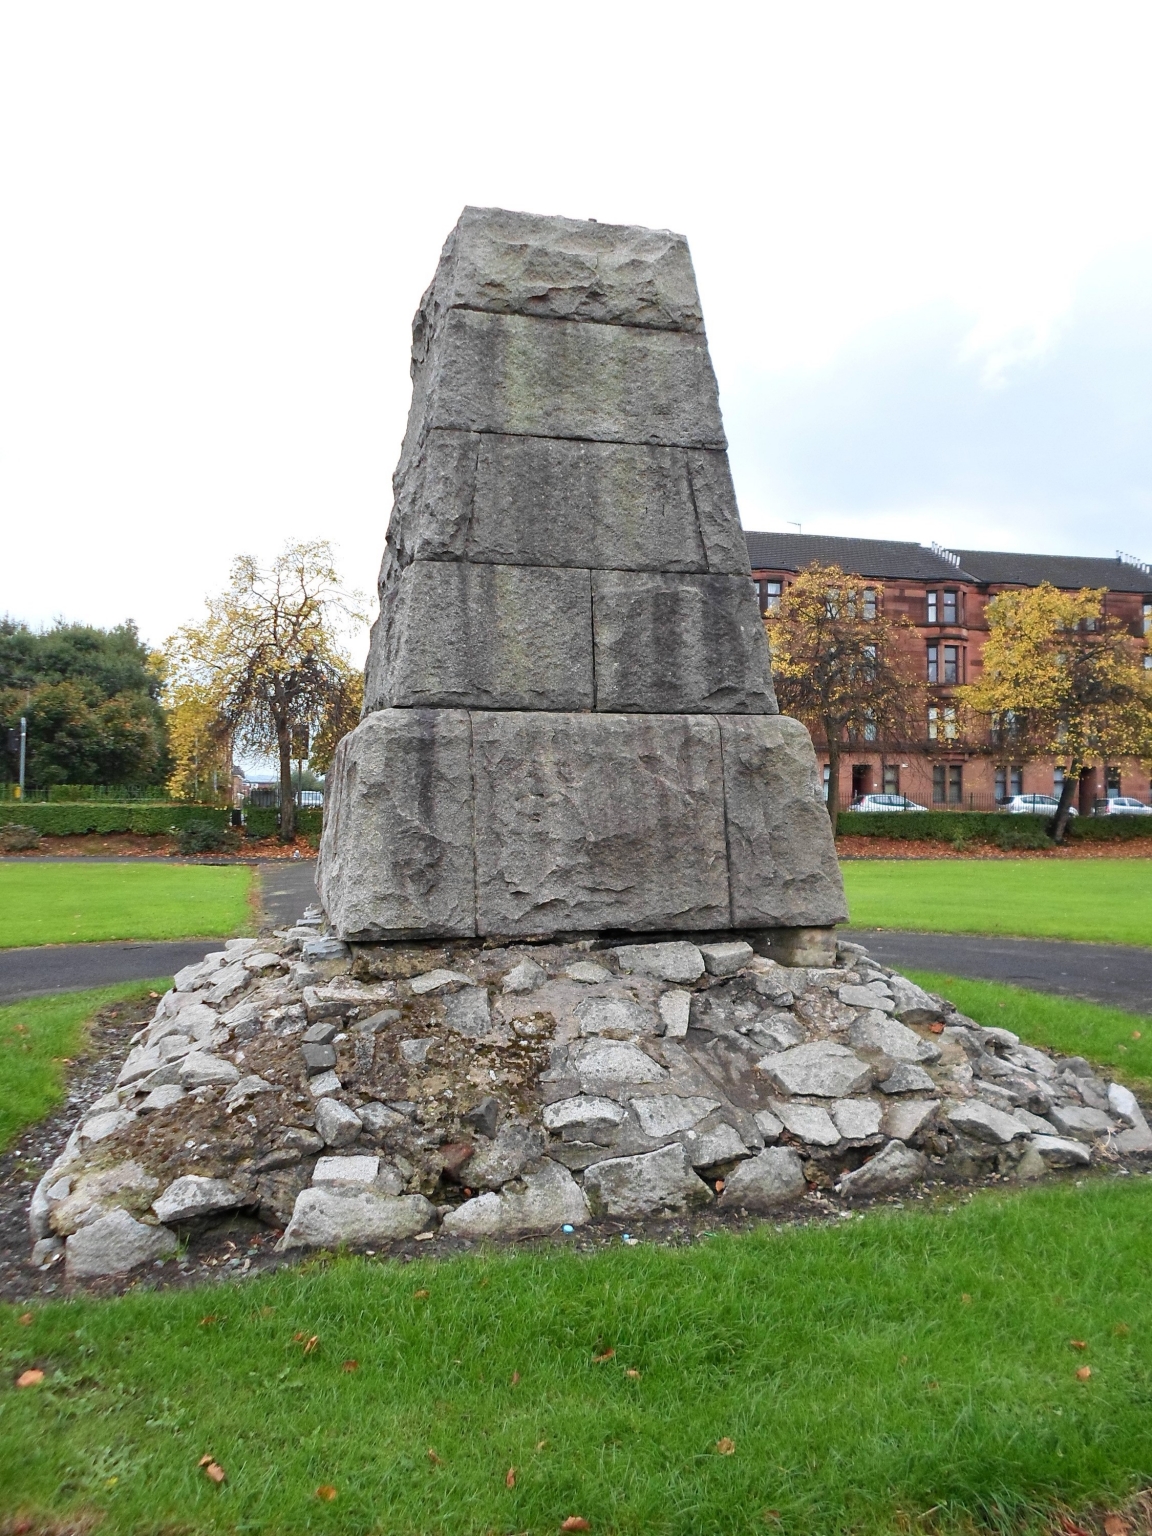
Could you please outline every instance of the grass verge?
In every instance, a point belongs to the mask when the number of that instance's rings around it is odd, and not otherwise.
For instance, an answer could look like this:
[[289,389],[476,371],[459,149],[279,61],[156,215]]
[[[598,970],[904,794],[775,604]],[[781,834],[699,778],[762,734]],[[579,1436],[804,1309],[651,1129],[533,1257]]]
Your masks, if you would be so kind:
[[[1138,1177],[982,1196],[949,1212],[880,1212],[839,1225],[717,1236],[692,1248],[620,1247],[585,1255],[539,1248],[404,1266],[351,1258],[317,1262],[244,1285],[7,1309],[1,1314],[0,1509],[51,1515],[83,1508],[103,1514],[102,1536],[146,1530],[377,1533],[553,1532],[576,1514],[595,1532],[680,1536],[777,1531],[806,1536],[871,1536],[912,1529],[927,1510],[930,1530],[1037,1528],[1054,1502],[1117,1501],[1147,1481],[1152,1462],[1152,1181]],[[29,1367],[45,1371],[41,1384],[19,1391],[12,1382]],[[214,1485],[198,1464],[210,1455],[227,1477]]]
[[1016,1032],[1027,1044],[1050,1047],[1067,1054],[1078,1055],[1113,1069],[1117,1078],[1135,1087],[1152,1087],[1152,1019],[1102,1005],[1023,989],[1002,983],[967,979],[933,972],[907,971],[907,975],[920,985],[951,1000],[962,1012],[986,1026],[999,1026]]
[[133,1001],[146,996],[149,990],[164,991],[171,984],[169,979],[123,983],[93,990],[37,998],[0,1007],[0,1150],[5,1149],[26,1126],[42,1118],[60,1103],[64,1094],[64,1064],[83,1048],[87,1024],[99,1010],[121,1001]]
[[232,935],[252,920],[248,896],[253,882],[253,870],[246,866],[139,864],[43,864],[15,862],[0,865],[0,947],[136,939],[160,940],[190,937]]
[[1138,945],[1152,945],[1152,862],[1116,859],[1059,864],[1048,861],[969,860],[849,861],[842,868],[853,925],[941,932],[1004,934]]

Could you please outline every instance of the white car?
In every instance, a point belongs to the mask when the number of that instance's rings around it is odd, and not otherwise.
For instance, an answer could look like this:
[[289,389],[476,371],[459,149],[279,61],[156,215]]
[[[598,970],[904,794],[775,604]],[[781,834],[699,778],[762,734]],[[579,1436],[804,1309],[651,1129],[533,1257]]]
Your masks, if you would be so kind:
[[1123,797],[1117,796],[1104,801],[1097,801],[1094,807],[1093,815],[1147,815],[1152,814],[1152,807],[1132,797]]
[[[1057,813],[1059,802],[1056,797],[1044,794],[1023,794],[1012,797],[1003,808],[1011,814],[1032,814],[1053,816]],[[1079,814],[1075,807],[1069,807],[1069,816],[1075,816]]]
[[868,794],[853,802],[850,807],[852,811],[880,812],[926,811],[927,807],[917,803],[905,796],[897,794]]

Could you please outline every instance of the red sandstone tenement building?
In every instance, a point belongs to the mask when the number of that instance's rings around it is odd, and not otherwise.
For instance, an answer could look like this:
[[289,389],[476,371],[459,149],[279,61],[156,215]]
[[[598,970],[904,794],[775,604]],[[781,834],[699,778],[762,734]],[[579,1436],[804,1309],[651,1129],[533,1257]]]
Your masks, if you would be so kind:
[[[771,610],[794,575],[812,562],[836,565],[848,573],[876,580],[877,602],[891,617],[906,616],[916,628],[915,646],[929,698],[920,740],[899,743],[865,742],[844,749],[840,790],[842,806],[867,793],[902,793],[931,808],[991,810],[1016,793],[1059,793],[1063,769],[1055,760],[1017,761],[1006,748],[961,742],[957,731],[953,689],[978,677],[986,633],[985,605],[999,592],[1049,583],[1061,589],[1106,588],[1105,611],[1124,620],[1134,638],[1152,633],[1152,568],[1127,556],[1104,559],[929,548],[915,543],[752,531],[745,535],[763,613]],[[1125,794],[1149,803],[1151,787],[1147,765],[1127,760],[1089,767],[1081,780],[1079,810],[1087,814],[1098,799]]]

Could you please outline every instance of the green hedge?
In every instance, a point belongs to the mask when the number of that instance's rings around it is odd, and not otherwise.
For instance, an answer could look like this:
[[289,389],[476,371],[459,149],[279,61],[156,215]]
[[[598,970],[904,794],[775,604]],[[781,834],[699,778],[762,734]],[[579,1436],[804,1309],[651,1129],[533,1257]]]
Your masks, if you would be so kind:
[[[182,829],[194,820],[223,827],[230,823],[229,808],[184,804],[149,805],[145,804],[72,803],[54,804],[24,802],[0,807],[0,821],[34,826],[41,834],[58,835],[132,833],[140,835],[165,835],[173,829]],[[247,835],[254,838],[273,836],[277,829],[277,809],[248,809],[245,826]],[[297,812],[298,830],[303,833],[318,833],[321,829],[323,811],[305,807]]]
[[[897,840],[929,841],[952,844],[977,843],[1008,849],[1051,847],[1051,819],[1040,816],[1003,813],[929,812],[840,812],[837,824],[837,835],[871,836]],[[1152,817],[1076,817],[1069,822],[1069,838],[1074,841],[1117,842],[1152,836]]]

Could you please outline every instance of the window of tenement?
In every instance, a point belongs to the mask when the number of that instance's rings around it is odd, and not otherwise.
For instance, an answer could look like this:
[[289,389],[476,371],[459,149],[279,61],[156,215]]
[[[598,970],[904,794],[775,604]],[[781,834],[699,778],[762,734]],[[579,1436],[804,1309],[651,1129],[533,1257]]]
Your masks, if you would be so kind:
[[756,583],[762,615],[779,611],[782,593],[782,581],[763,580]]
[[939,653],[940,647],[936,644],[928,644],[927,649],[927,680],[931,683],[938,683],[939,679]]
[[956,740],[958,731],[955,707],[948,706],[942,707],[933,706],[928,708],[928,739],[933,741],[938,740]]
[[877,590],[872,588],[865,588],[863,594],[863,616],[865,620],[871,620],[876,618],[878,609]]
[[946,684],[955,684],[960,682],[960,647],[956,645],[945,645],[943,649],[944,655],[942,681]]
[[936,590],[930,590],[925,593],[926,603],[926,623],[933,624],[938,623],[938,599],[939,595]]
[[954,589],[945,589],[943,593],[942,614],[942,623],[947,624],[954,624],[958,623],[959,603],[959,591]]
[[897,795],[900,791],[899,766],[892,764],[885,764],[883,768],[883,793],[893,795]]

